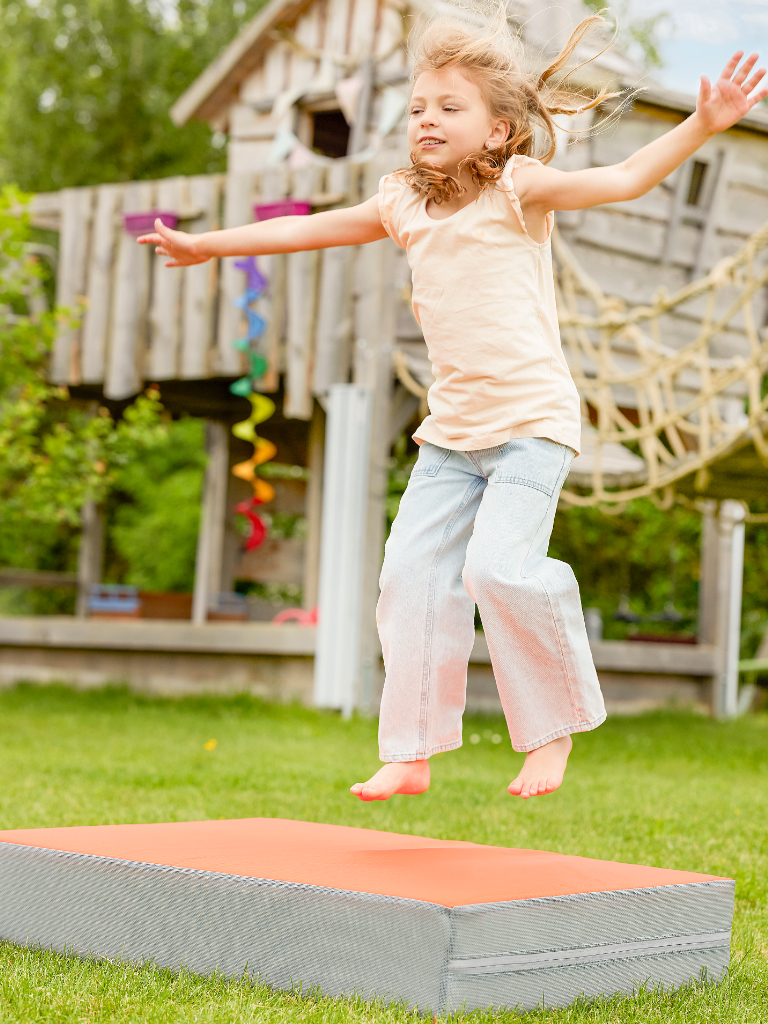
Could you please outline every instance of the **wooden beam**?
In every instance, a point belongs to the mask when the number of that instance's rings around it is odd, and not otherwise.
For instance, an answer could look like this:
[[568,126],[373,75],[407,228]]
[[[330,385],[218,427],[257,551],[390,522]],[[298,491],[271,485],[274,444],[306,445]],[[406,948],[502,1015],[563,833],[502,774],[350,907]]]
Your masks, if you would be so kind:
[[[260,654],[312,656],[315,652],[316,628],[287,625],[275,626],[265,623],[225,623],[213,622],[198,626],[183,620],[157,620],[139,619],[134,621],[80,620],[72,616],[0,616],[0,646],[109,650]],[[616,641],[601,641],[590,644],[598,670],[668,675],[709,676],[712,672],[717,652],[712,647],[665,644],[647,644]],[[470,663],[480,665],[491,664],[484,633],[477,631]]]
[[104,521],[103,512],[92,500],[85,502],[82,511],[82,528],[77,567],[77,580],[78,590],[76,608],[76,615],[81,618],[87,617],[88,602],[92,586],[100,584],[103,570],[104,530]]
[[721,503],[718,518],[719,549],[718,554],[718,582],[716,624],[716,643],[721,655],[715,682],[713,697],[713,709],[716,716],[722,719],[737,717],[738,709],[738,669],[741,627],[742,588],[745,530],[745,512],[741,501],[727,500]]
[[306,497],[306,509],[307,537],[304,561],[303,596],[303,607],[309,611],[318,604],[319,582],[320,547],[322,520],[323,473],[325,451],[325,414],[319,403],[315,401],[309,430],[308,449],[308,466],[310,474]]
[[[331,384],[347,382],[349,370],[349,346],[351,332],[352,278],[354,247],[333,247],[322,252],[319,291],[312,390],[315,395],[325,395]],[[338,161],[329,170],[329,187],[344,194],[339,201],[346,201],[349,187],[349,165]]]
[[271,33],[279,24],[291,22],[310,6],[313,0],[271,0],[259,13],[185,91],[170,109],[170,116],[176,125],[181,126],[193,118],[208,120],[216,117],[221,107],[232,100],[242,79],[256,67],[268,47],[275,44]]
[[221,591],[222,562],[227,490],[229,470],[229,432],[223,424],[213,421],[206,421],[206,449],[208,458],[203,487],[201,519],[198,537],[194,586],[192,620],[196,625],[206,623],[210,600]]
[[[190,266],[183,270],[183,281],[180,377],[187,379],[203,379],[210,375],[210,363],[214,340],[214,311],[220,260],[211,260],[207,263]],[[189,209],[200,210],[202,215],[194,220],[187,229],[194,233],[202,233],[219,227],[218,209],[221,187],[221,178],[200,175],[187,179]]]
[[[590,640],[590,647],[596,668],[601,671],[666,675],[681,675],[707,678],[715,674],[718,662],[718,652],[715,646],[702,644],[693,645],[655,642]],[[474,663],[491,664],[485,633],[477,630],[470,661]]]
[[78,583],[78,573],[68,572],[11,568],[0,568],[0,586],[43,587],[76,587]]
[[370,448],[372,393],[368,387],[355,384],[336,384],[331,387],[329,395],[323,503],[319,590],[319,613],[317,653],[314,669],[313,698],[316,706],[341,709],[346,717],[360,704],[361,636],[363,621],[362,589],[367,561],[368,475]]
[[674,191],[661,260],[662,265],[668,265],[672,263],[680,226],[687,203],[687,197],[694,160],[690,159],[678,167]]
[[394,444],[398,437],[415,417],[419,409],[420,399],[407,390],[403,385],[398,383],[394,388],[392,399],[389,428],[389,440],[390,446]]
[[[152,254],[147,246],[139,246],[135,238],[120,228],[119,233],[114,300],[111,313],[110,348],[108,355],[104,391],[106,398],[122,399],[135,395],[142,387],[147,335],[147,302]],[[123,212],[143,212],[152,208],[153,186],[151,182],[131,182],[125,188],[123,196]]]
[[[246,286],[246,276],[234,266],[235,258],[219,259],[220,289],[217,340],[217,347],[210,372],[226,375],[237,375],[243,371],[244,363],[238,351],[232,347],[232,343],[244,334],[245,317],[239,308],[234,305],[234,300],[244,293]],[[254,182],[254,174],[228,174],[225,183],[224,210],[224,229],[246,225],[253,221],[252,205]]]
[[[62,209],[60,245],[56,289],[56,305],[69,309],[75,316],[85,295],[93,193],[93,188],[72,188],[63,190],[61,199]],[[54,383],[75,384],[80,383],[80,327],[64,327],[55,339],[51,361],[50,377]]]
[[83,383],[100,383],[104,381],[111,304],[114,281],[113,269],[118,233],[116,222],[117,211],[121,205],[122,185],[101,185],[96,190],[96,205],[94,217],[93,235],[90,251],[86,291],[88,302],[83,319],[82,334],[81,378]]
[[62,192],[37,193],[33,195],[30,204],[26,207],[19,208],[18,212],[21,213],[24,209],[28,210],[33,226],[49,230],[59,231],[61,226]]
[[373,58],[368,58],[362,65],[358,72],[362,77],[363,85],[360,91],[354,123],[351,129],[348,150],[349,154],[356,154],[366,149],[368,134],[368,129],[373,86],[374,66]]
[[[354,382],[369,389],[373,397],[370,438],[368,504],[362,594],[361,675],[356,704],[364,710],[370,707],[380,647],[376,623],[376,611],[386,526],[385,504],[388,484],[389,459],[391,451],[390,430],[393,383],[392,351],[395,339],[397,302],[395,278],[396,250],[388,238],[361,247],[356,262],[356,296],[355,313]],[[365,183],[366,195],[375,193],[380,177],[393,169],[392,156],[383,155],[368,164]]]
[[[171,379],[178,377],[178,356],[180,345],[180,311],[182,280],[191,268],[166,268],[165,263],[167,258],[151,252],[153,284],[149,314],[150,337],[148,365],[148,377],[153,381]],[[177,176],[160,180],[157,191],[157,206],[160,211],[179,212],[184,204],[183,193],[186,180]]]
[[[318,251],[291,252],[287,256],[286,296],[287,321],[286,326],[286,360],[284,414],[286,418],[310,419],[313,411],[312,390],[312,365],[314,358],[314,348],[320,255]],[[294,180],[294,195],[299,198],[310,195],[317,190],[317,182],[322,172],[321,168],[312,166],[296,172]]]
[[0,617],[0,646],[58,648],[64,649],[187,652],[222,654],[312,656],[315,648],[315,628],[288,624],[276,626],[265,623],[226,623],[214,622],[197,625],[185,620],[159,620],[138,619],[134,621],[80,620],[72,616]]
[[716,260],[717,256],[712,251],[720,220],[723,213],[728,186],[728,171],[730,163],[730,150],[722,148],[717,151],[714,163],[714,180],[711,186],[710,199],[707,209],[706,218],[703,223],[703,230],[698,246],[695,264],[693,270],[693,280],[697,279],[703,276]]
[[711,644],[716,643],[716,629],[718,578],[718,561],[719,541],[717,523],[717,501],[709,500],[703,504],[698,593],[698,612],[697,635],[700,642]]
[[[267,358],[268,367],[264,376],[257,382],[256,389],[263,392],[276,392],[279,388],[283,358],[282,347],[286,314],[285,302],[287,254],[272,254],[258,257],[258,264],[268,283],[266,291],[258,301],[256,308],[267,322],[265,333],[259,341],[259,351]],[[281,199],[290,191],[290,184],[286,166],[277,165],[262,172],[257,179],[259,202],[266,203]]]

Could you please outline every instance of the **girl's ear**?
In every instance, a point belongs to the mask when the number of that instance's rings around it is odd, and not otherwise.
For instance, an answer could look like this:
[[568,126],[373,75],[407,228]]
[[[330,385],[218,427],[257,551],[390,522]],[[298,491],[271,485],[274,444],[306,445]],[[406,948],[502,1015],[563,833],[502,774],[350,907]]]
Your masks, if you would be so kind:
[[509,136],[510,130],[510,123],[505,120],[500,120],[494,124],[488,137],[486,148],[491,149],[496,149],[503,145]]

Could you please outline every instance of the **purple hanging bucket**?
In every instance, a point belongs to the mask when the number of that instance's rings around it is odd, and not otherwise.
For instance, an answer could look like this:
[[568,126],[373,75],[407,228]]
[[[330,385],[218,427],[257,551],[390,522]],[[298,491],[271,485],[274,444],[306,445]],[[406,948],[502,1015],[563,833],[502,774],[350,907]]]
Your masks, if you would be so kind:
[[178,223],[179,218],[177,213],[168,211],[152,210],[143,212],[127,213],[123,215],[125,230],[130,234],[137,236],[150,233],[154,230],[154,222],[158,217],[165,226],[175,230]]
[[295,215],[309,215],[311,211],[310,201],[291,198],[287,198],[277,201],[254,204],[254,216],[257,221],[262,221],[279,217]]

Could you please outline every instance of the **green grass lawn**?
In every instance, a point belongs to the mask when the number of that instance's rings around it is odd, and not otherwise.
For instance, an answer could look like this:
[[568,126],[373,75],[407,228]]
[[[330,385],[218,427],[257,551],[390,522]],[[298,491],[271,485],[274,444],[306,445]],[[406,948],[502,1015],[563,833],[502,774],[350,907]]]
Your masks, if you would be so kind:
[[[470,1015],[474,1018],[563,1022],[722,1022],[765,1024],[768,1020],[768,715],[726,724],[674,713],[611,720],[595,732],[577,736],[565,785],[556,794],[526,802],[511,798],[505,790],[523,756],[511,753],[502,719],[468,719],[464,735],[479,734],[481,741],[433,759],[433,789],[419,797],[396,797],[387,803],[361,804],[347,793],[348,786],[377,769],[376,724],[292,707],[269,706],[246,698],[158,701],[137,698],[120,689],[78,694],[65,689],[24,686],[0,693],[0,828],[273,816],[359,826],[498,845],[526,847],[726,875],[737,879],[737,909],[730,976],[721,986],[696,984],[675,993],[651,992],[553,1011]],[[243,981],[225,981],[107,962],[98,963],[0,944],[0,1022],[200,1022],[302,1021],[325,1024],[415,1019],[406,1008],[277,992]]]

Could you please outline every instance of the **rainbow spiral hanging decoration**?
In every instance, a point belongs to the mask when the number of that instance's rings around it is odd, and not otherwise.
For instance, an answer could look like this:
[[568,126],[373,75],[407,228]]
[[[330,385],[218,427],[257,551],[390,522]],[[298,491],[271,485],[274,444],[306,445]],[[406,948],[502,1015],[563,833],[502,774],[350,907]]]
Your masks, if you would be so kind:
[[275,410],[275,403],[263,394],[253,392],[255,384],[266,372],[268,365],[266,358],[255,349],[255,343],[263,334],[267,326],[266,320],[251,306],[266,290],[268,281],[259,270],[254,255],[234,262],[235,267],[247,275],[246,291],[233,302],[243,311],[247,322],[246,336],[233,341],[233,347],[247,356],[249,363],[248,374],[230,385],[230,391],[234,394],[248,399],[251,404],[251,413],[248,418],[235,424],[232,428],[233,435],[254,445],[254,452],[251,458],[234,466],[231,473],[251,484],[254,492],[252,497],[235,505],[235,511],[249,520],[249,529],[245,544],[246,552],[259,547],[267,537],[268,528],[263,519],[255,510],[258,506],[270,502],[274,497],[274,488],[256,474],[257,467],[273,458],[277,447],[271,442],[258,436],[255,426],[271,417]]

